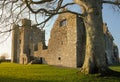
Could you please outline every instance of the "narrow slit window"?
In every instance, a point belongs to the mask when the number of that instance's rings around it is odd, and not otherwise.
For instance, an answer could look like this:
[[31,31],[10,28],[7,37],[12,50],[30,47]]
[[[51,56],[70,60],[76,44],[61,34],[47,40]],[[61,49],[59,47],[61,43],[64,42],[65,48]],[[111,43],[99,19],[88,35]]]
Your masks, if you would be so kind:
[[58,60],[61,60],[61,57],[58,57]]
[[21,44],[21,40],[19,40],[19,44]]
[[68,25],[67,24],[67,20],[65,19],[61,21],[60,22],[60,27]]

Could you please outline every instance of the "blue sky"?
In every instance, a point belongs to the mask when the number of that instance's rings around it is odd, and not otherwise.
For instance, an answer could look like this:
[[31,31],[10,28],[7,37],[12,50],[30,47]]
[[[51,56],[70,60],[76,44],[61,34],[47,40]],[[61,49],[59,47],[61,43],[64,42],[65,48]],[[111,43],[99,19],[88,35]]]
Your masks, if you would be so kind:
[[[103,18],[104,22],[106,22],[110,32],[111,32],[114,38],[114,42],[118,45],[119,51],[120,53],[120,14],[119,16],[120,12],[114,11],[115,10],[111,7],[113,6],[107,5],[105,5],[103,9]],[[9,39],[3,43],[1,44],[0,45],[0,54],[4,53],[8,53],[10,56],[11,52],[11,37],[9,37]],[[53,20],[55,20],[55,18],[53,18],[47,25],[45,28],[46,30],[46,38],[48,41],[49,37],[51,28],[53,24]],[[70,8],[77,10],[77,11],[81,10],[79,9],[75,6],[73,7]]]

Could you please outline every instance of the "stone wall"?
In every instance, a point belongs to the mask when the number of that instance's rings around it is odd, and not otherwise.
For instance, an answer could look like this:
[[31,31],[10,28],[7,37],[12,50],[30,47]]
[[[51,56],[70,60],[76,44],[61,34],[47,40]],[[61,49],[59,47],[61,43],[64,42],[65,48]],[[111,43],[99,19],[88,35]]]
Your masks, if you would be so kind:
[[[51,65],[61,65],[61,66],[65,66],[65,65],[72,66],[73,65],[75,67],[76,66],[76,63],[75,60],[76,60],[75,54],[76,55],[76,48],[75,45],[76,45],[76,41],[75,41],[76,39],[75,39],[76,37],[74,33],[77,31],[75,29],[77,28],[75,26],[76,26],[76,19],[75,19],[76,17],[74,15],[70,14],[68,15],[67,13],[66,15],[60,15],[59,18],[56,21],[53,27],[51,32],[50,40],[49,40],[49,44],[48,44],[48,54],[49,54],[49,58],[48,58],[49,59],[48,61],[49,61],[48,64],[51,64]],[[66,21],[66,25],[60,26],[60,22],[62,22],[64,20]],[[69,22],[73,22],[73,24],[71,23],[72,25],[71,26]],[[69,45],[71,42],[74,42],[71,45]],[[53,59],[54,61],[50,60]],[[69,54],[69,52],[72,52]],[[72,30],[70,30],[72,28]],[[71,48],[71,46],[73,47]],[[68,52],[68,50],[70,51]],[[68,53],[66,53],[67,51]],[[73,55],[71,56],[71,54]],[[72,63],[70,63],[71,61]],[[70,18],[70,17],[72,17]],[[73,37],[75,37],[73,38]],[[69,20],[68,20],[69,19]],[[72,32],[71,31],[72,31]],[[71,49],[70,48],[71,48]],[[71,65],[70,65],[71,64]]]
[[120,63],[119,56],[119,51],[117,46],[114,42],[113,47],[113,63],[116,64]]
[[[45,31],[40,29],[36,27],[32,27],[31,25],[31,21],[27,19],[22,19],[22,27],[19,28],[19,26],[17,26],[17,29],[13,30],[12,39],[13,39],[12,42],[13,42],[12,45],[13,49],[12,47],[12,62],[20,63],[22,64],[26,64],[30,62],[30,61],[34,59],[34,49],[35,51],[38,50],[38,43],[41,42],[42,42],[44,48],[46,48],[45,43]],[[13,29],[15,26],[14,24]]]
[[[86,26],[84,26],[82,18],[74,14],[68,13],[64,13],[66,14],[59,15],[59,16],[54,24],[53,28],[52,28],[50,37],[49,41],[48,48],[47,50],[43,50],[42,45],[43,44],[39,45],[39,51],[35,52],[35,55],[36,53],[38,57],[42,57],[44,59],[45,63],[52,65],[56,65],[68,67],[81,67],[83,65],[85,54],[86,34],[85,27]],[[115,53],[114,50],[115,50],[113,44],[113,40],[114,40],[106,25],[104,23],[103,28],[104,36],[105,40],[106,54],[106,61],[108,64],[112,64],[115,63],[115,60],[118,60],[118,53],[117,55],[113,54]],[[61,23],[62,21],[67,21],[65,22],[64,23],[62,27]]]
[[[84,57],[83,52],[84,51],[83,48],[84,48],[83,46],[85,42],[85,34],[84,32],[85,30],[83,26],[82,19],[76,15],[74,14],[68,13],[64,13],[66,14],[61,14],[58,18],[54,24],[53,28],[52,28],[50,37],[48,47],[49,48],[45,51],[48,53],[43,55],[43,54],[45,50],[42,53],[42,50],[37,53],[39,53],[41,57],[45,58],[45,61],[48,63],[46,64],[55,65],[70,67],[77,67],[82,65]],[[61,25],[61,21],[62,23],[64,20],[65,24]]]
[[[23,25],[21,26],[24,26],[20,29],[22,30],[21,35],[21,54],[20,52],[21,57],[27,57],[27,62],[25,63],[28,63],[34,59],[34,51],[37,51],[38,49],[38,43],[41,42],[42,42],[44,48],[45,46],[45,31],[40,29],[36,27],[31,27],[31,21],[29,20],[24,19],[23,21],[22,19],[22,23]],[[22,58],[20,59],[24,59],[26,58]],[[25,55],[27,56],[22,56]],[[23,61],[25,60],[20,60]]]
[[[14,62],[24,64],[28,64],[29,62],[34,63],[35,63],[35,60],[40,61],[40,63],[48,64],[53,65],[63,66],[68,67],[72,67],[77,68],[75,67],[80,67],[83,65],[85,54],[86,37],[85,33],[86,35],[85,27],[82,18],[77,15],[70,13],[63,13],[65,14],[60,14],[55,22],[53,27],[51,31],[50,38],[48,44],[48,48],[45,44],[45,31],[36,27],[31,27],[31,21],[23,18],[22,23],[23,28],[19,28],[17,25],[17,30],[14,30],[12,36],[13,43],[12,44],[13,48],[12,49],[12,62]],[[119,58],[118,50],[117,46],[113,43],[113,39],[114,40],[105,23],[103,26],[104,37],[105,39],[106,55],[106,62],[109,64],[117,63],[119,62]]]
[[107,24],[104,23],[103,25],[103,29],[105,42],[105,46],[106,50],[105,51],[106,55],[105,53],[106,57],[106,61],[109,65],[118,63],[119,61],[118,60],[119,56],[118,52],[117,47],[113,41],[114,41],[114,39],[112,35],[108,29]]
[[13,25],[12,36],[12,50],[11,53],[12,51],[11,55],[12,57],[11,58],[11,62],[17,62],[18,64],[19,60],[19,38],[18,40],[20,32],[19,31],[19,26],[17,25]]

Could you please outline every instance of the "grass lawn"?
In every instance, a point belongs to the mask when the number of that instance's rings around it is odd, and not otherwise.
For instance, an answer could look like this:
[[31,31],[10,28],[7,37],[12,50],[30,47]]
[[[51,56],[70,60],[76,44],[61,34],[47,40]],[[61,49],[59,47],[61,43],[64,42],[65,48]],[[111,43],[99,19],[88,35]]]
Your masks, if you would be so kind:
[[[37,65],[39,64],[33,65],[21,65],[17,64],[5,63],[1,63],[0,66],[0,82],[120,82],[120,78],[116,77],[98,77],[98,75],[97,74],[89,75],[78,74],[77,72],[79,71],[78,69],[70,68],[64,68],[52,66],[46,65]],[[111,66],[110,68],[112,69],[120,72],[120,65],[118,66]]]

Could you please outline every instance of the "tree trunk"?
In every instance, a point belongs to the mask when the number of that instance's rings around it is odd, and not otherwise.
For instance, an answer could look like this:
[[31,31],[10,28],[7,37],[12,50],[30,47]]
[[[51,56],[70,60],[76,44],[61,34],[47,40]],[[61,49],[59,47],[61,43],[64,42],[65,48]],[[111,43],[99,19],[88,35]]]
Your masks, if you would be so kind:
[[102,26],[103,28],[102,12],[102,4],[101,0],[74,0],[75,2],[81,6],[84,17],[83,18],[86,30],[86,44],[85,59],[84,63],[81,69],[81,73],[82,72],[86,74],[100,73],[102,72],[102,73],[108,70],[107,63],[106,65],[105,52],[105,48],[104,37],[103,30]]

